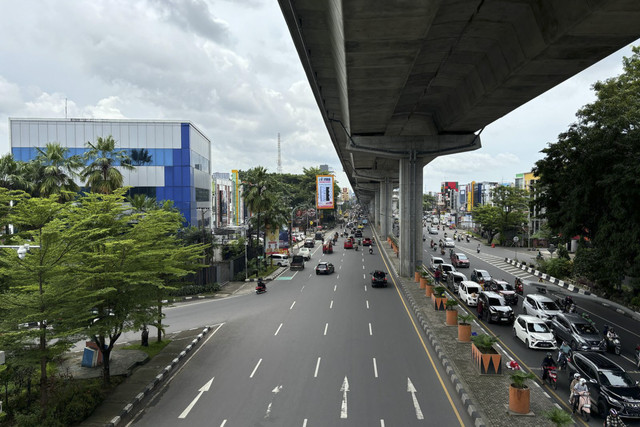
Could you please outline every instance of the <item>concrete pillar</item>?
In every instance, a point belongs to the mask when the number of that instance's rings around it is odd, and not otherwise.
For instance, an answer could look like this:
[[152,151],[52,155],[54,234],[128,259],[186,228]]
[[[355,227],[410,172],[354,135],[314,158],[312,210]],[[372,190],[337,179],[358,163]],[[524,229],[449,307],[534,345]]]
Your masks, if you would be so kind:
[[417,158],[416,152],[412,151],[408,158],[401,159],[399,163],[399,198],[400,206],[399,210],[400,232],[399,240],[400,252],[400,275],[407,277],[413,277],[417,265],[421,265],[423,253],[422,242],[422,208],[423,174],[424,161]]
[[391,222],[391,200],[392,194],[391,185],[388,178],[385,178],[383,182],[380,183],[379,194],[380,192],[380,223],[379,228],[381,237],[385,240],[390,232]]
[[380,208],[379,210],[380,202],[380,195],[379,190],[375,192],[374,193],[374,200],[372,204],[373,211],[372,220],[375,222],[372,226],[379,230],[380,224]]

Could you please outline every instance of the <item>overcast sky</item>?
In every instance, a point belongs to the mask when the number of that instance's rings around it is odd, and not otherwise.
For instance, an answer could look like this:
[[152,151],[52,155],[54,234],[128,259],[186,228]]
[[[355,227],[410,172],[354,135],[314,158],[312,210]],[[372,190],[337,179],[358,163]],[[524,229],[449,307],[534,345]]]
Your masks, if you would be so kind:
[[[277,169],[277,134],[281,135],[283,172],[302,173],[302,168],[328,164],[334,170],[341,187],[348,184],[316,105],[276,0],[17,0],[2,1],[0,19],[0,153],[9,152],[8,117],[65,118],[65,99],[69,118],[190,120],[212,141],[213,171],[224,172],[261,165],[274,173]],[[515,174],[528,171],[541,156],[540,151],[574,121],[577,109],[595,99],[590,86],[596,81],[620,74],[622,57],[631,55],[631,47],[627,47],[485,128],[481,136],[483,148],[473,152],[440,157],[424,168],[425,191],[438,191],[441,181],[458,181],[461,185],[473,181],[513,182]]]

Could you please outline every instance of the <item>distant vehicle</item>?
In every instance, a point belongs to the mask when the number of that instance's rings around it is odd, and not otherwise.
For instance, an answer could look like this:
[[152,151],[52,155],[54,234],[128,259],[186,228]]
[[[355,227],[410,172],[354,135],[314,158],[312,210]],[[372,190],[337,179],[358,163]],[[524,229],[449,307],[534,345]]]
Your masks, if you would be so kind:
[[371,273],[371,286],[374,287],[386,287],[387,285],[386,273],[382,271],[378,270],[377,270]]
[[471,280],[476,282],[481,283],[487,282],[491,280],[491,277],[488,271],[480,269],[474,269],[471,274]]
[[434,217],[433,217],[431,222],[433,226],[434,225],[439,225],[439,221],[438,218]]
[[304,247],[307,248],[312,248],[315,246],[315,242],[314,239],[308,238],[304,240]]
[[343,245],[343,248],[346,249],[353,249],[353,241],[349,238],[350,239],[346,239]]
[[301,255],[293,255],[290,264],[290,270],[302,270],[304,269],[305,261],[303,256]]
[[524,299],[522,306],[523,314],[530,314],[549,322],[554,317],[561,312],[558,306],[549,298],[543,295],[537,294],[528,294]]
[[477,302],[478,296],[482,289],[478,283],[471,281],[461,281],[458,288],[458,293],[460,298],[463,302],[469,306],[477,306]]
[[362,235],[362,231],[359,229],[357,229],[354,234],[355,236],[356,237],[360,237],[361,239]]
[[362,246],[371,246],[372,242],[371,238],[367,238],[369,237],[362,239]]
[[458,293],[459,284],[463,281],[467,281],[467,277],[464,274],[457,271],[456,271],[449,273],[447,276],[447,281],[446,281],[448,288],[452,290],[454,293]]
[[289,259],[288,255],[284,254],[271,254],[270,257],[272,261],[272,263],[281,267],[288,267],[290,263],[289,264]]
[[545,322],[545,321],[534,316],[528,315],[518,315],[513,325],[513,334],[522,341],[523,341],[528,348],[533,349],[554,350],[556,347],[554,335]]
[[482,291],[478,298],[478,307],[481,307],[481,312],[478,314],[489,323],[495,322],[498,323],[502,322],[505,323],[513,323],[515,317],[513,310],[506,302],[503,297],[496,293],[491,291]]
[[323,274],[329,274],[334,273],[335,269],[333,264],[328,262],[320,262],[315,268],[316,275]]
[[438,234],[438,230],[434,227],[429,227],[428,232],[430,233],[428,234],[436,235]]
[[469,268],[470,266],[470,262],[466,255],[462,253],[453,253],[450,258],[451,258],[451,262],[455,267],[460,268]]
[[444,246],[447,247],[455,247],[455,241],[451,238],[448,237],[444,239]]
[[493,279],[493,278],[484,284],[485,289],[493,291],[501,295],[509,305],[517,305],[518,301],[514,286],[503,280]]
[[435,271],[438,267],[438,265],[444,263],[444,262],[443,258],[434,256],[432,254],[429,267],[431,271],[435,272]]
[[320,232],[316,232],[315,235],[314,239],[317,240],[322,240],[320,241],[324,240],[324,237],[322,233]]
[[298,253],[298,255],[299,255],[303,256],[306,261],[307,259],[307,261],[311,259],[311,252],[309,248],[307,247],[306,247],[299,248]]

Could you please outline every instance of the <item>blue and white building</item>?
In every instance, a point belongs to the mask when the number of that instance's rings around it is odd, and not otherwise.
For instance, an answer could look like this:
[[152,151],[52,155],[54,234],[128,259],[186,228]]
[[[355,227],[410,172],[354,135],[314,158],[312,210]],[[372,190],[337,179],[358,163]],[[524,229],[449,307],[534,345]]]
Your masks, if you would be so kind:
[[31,119],[9,118],[9,136],[11,151],[16,161],[30,161],[37,155],[36,147],[43,148],[49,143],[56,142],[69,149],[70,154],[84,154],[87,142],[95,143],[98,137],[112,136],[116,143],[116,149],[127,150],[136,170],[130,171],[121,169],[124,179],[124,185],[132,187],[129,194],[144,194],[159,201],[171,200],[184,216],[188,224],[201,227],[204,216],[204,226],[211,227],[212,190],[211,141],[190,122],[172,121],[129,120],[71,119]]

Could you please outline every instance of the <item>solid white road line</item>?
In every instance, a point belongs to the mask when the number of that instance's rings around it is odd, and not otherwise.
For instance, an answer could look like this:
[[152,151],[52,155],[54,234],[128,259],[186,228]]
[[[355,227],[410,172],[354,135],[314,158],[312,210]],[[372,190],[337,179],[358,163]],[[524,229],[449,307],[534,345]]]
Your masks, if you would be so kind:
[[317,378],[320,364],[321,360],[321,357],[318,357],[316,366],[314,374],[314,378]]
[[254,378],[253,377],[255,374],[262,361],[262,357],[257,363],[250,376],[250,378]]
[[277,337],[278,333],[283,325],[282,323],[281,323],[274,334],[275,337],[276,335]]

